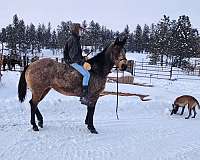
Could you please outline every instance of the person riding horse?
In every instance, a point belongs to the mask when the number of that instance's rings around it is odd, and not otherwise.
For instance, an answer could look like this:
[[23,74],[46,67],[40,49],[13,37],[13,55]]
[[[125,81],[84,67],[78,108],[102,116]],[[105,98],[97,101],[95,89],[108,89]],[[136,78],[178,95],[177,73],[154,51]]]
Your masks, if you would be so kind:
[[90,103],[88,97],[88,85],[90,77],[90,72],[83,67],[85,61],[83,55],[82,57],[82,52],[80,40],[81,33],[83,29],[79,23],[73,23],[71,26],[71,31],[72,33],[67,42],[64,49],[64,61],[69,64],[80,73],[83,77],[82,86],[83,86],[82,95],[80,99],[81,103],[87,105]]
[[[39,127],[43,128],[43,117],[39,110],[38,105],[44,98],[49,92],[52,88],[58,92],[67,96],[74,96],[81,97],[83,88],[82,83],[82,76],[74,68],[69,65],[60,63],[52,59],[48,58],[43,58],[32,63],[26,66],[22,72],[19,80],[18,87],[18,97],[20,102],[23,102],[26,97],[28,87],[33,95],[29,101],[31,109],[31,123],[33,131],[39,131],[38,127]],[[91,74],[89,86],[89,99],[91,103],[87,105],[87,113],[85,119],[85,123],[88,129],[91,133],[98,134],[94,126],[94,114],[96,105],[99,98],[105,87],[106,82],[108,74],[110,73],[114,65],[121,71],[125,71],[127,67],[127,61],[124,46],[126,42],[126,36],[122,41],[117,37],[114,42],[111,42],[109,46],[105,47],[104,50],[99,53],[86,61],[91,65],[90,75]],[[37,125],[35,119],[36,115],[38,122],[38,126]]]

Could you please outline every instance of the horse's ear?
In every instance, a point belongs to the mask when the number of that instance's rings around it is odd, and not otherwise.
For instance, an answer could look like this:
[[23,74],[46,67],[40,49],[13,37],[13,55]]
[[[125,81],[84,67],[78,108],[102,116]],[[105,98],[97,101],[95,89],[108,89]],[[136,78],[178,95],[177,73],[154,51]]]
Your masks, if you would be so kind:
[[119,43],[119,37],[117,37],[114,43],[114,45],[118,45]]

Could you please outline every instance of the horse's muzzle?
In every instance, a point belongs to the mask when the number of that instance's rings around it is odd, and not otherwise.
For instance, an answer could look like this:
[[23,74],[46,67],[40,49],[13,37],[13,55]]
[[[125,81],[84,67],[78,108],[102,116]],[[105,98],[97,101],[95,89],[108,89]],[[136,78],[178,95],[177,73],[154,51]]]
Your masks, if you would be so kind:
[[122,64],[120,69],[121,71],[125,71],[127,68],[127,64]]

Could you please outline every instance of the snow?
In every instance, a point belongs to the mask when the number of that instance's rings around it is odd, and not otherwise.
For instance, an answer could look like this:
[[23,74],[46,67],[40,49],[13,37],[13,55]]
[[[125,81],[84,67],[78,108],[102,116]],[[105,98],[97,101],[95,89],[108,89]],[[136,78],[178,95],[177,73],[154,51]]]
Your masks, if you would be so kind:
[[[32,131],[30,123],[30,111],[29,102],[31,95],[29,90],[24,104],[19,103],[17,96],[17,89],[20,73],[7,71],[3,72],[2,81],[0,85],[0,160],[72,160],[127,160],[147,160],[151,159],[168,160],[198,160],[200,156],[200,114],[197,114],[196,118],[187,120],[184,118],[189,114],[186,109],[183,116],[177,115],[170,116],[171,105],[176,97],[185,94],[189,94],[200,100],[200,93],[198,89],[200,85],[199,81],[183,80],[182,79],[174,81],[153,79],[152,83],[154,87],[146,87],[124,84],[119,84],[119,91],[126,92],[150,95],[151,101],[142,101],[137,97],[119,97],[119,120],[116,119],[115,111],[116,103],[116,97],[109,95],[100,98],[97,104],[94,119],[94,123],[99,135],[94,135],[89,132],[84,124],[84,120],[86,112],[86,107],[81,105],[77,97],[67,97],[52,90],[39,105],[39,107],[44,118],[44,128],[37,132]],[[107,82],[105,91],[116,91],[116,84]],[[149,79],[134,77],[136,83],[149,83]],[[145,59],[146,55],[140,54],[132,54],[136,59],[143,58]]]

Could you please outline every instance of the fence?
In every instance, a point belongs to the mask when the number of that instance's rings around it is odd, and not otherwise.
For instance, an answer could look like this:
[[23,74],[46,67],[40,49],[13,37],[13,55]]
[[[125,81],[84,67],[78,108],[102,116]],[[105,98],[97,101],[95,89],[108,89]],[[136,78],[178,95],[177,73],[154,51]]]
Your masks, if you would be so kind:
[[147,62],[132,61],[130,65],[132,65],[131,69],[127,70],[130,72],[131,72],[134,77],[142,77],[152,79],[150,78],[163,79],[174,80],[179,79],[198,80],[200,80],[200,68],[198,67],[196,67],[191,70],[188,68],[181,69],[176,67],[171,67],[173,66],[169,64],[167,65],[162,65],[162,67],[160,63],[157,63],[157,65],[152,65]]
[[[161,79],[166,79],[171,80],[180,79],[199,80],[200,80],[200,67],[196,66],[191,68],[183,68],[181,69],[176,67],[172,67],[172,65],[168,64],[170,63],[161,65],[161,63],[157,63],[156,65],[152,65],[148,63],[150,62],[142,62],[130,60],[128,62],[128,66],[126,71],[130,72],[134,77],[141,77],[148,78],[151,80],[152,78]],[[21,57],[20,61],[23,63],[22,67],[16,66],[18,67],[14,70],[16,71],[20,71],[23,70],[24,63],[25,64],[27,64],[31,62],[31,57],[30,59],[27,57]],[[54,57],[56,61],[64,63],[63,62],[63,58],[56,58]],[[40,57],[35,57],[38,58]]]

